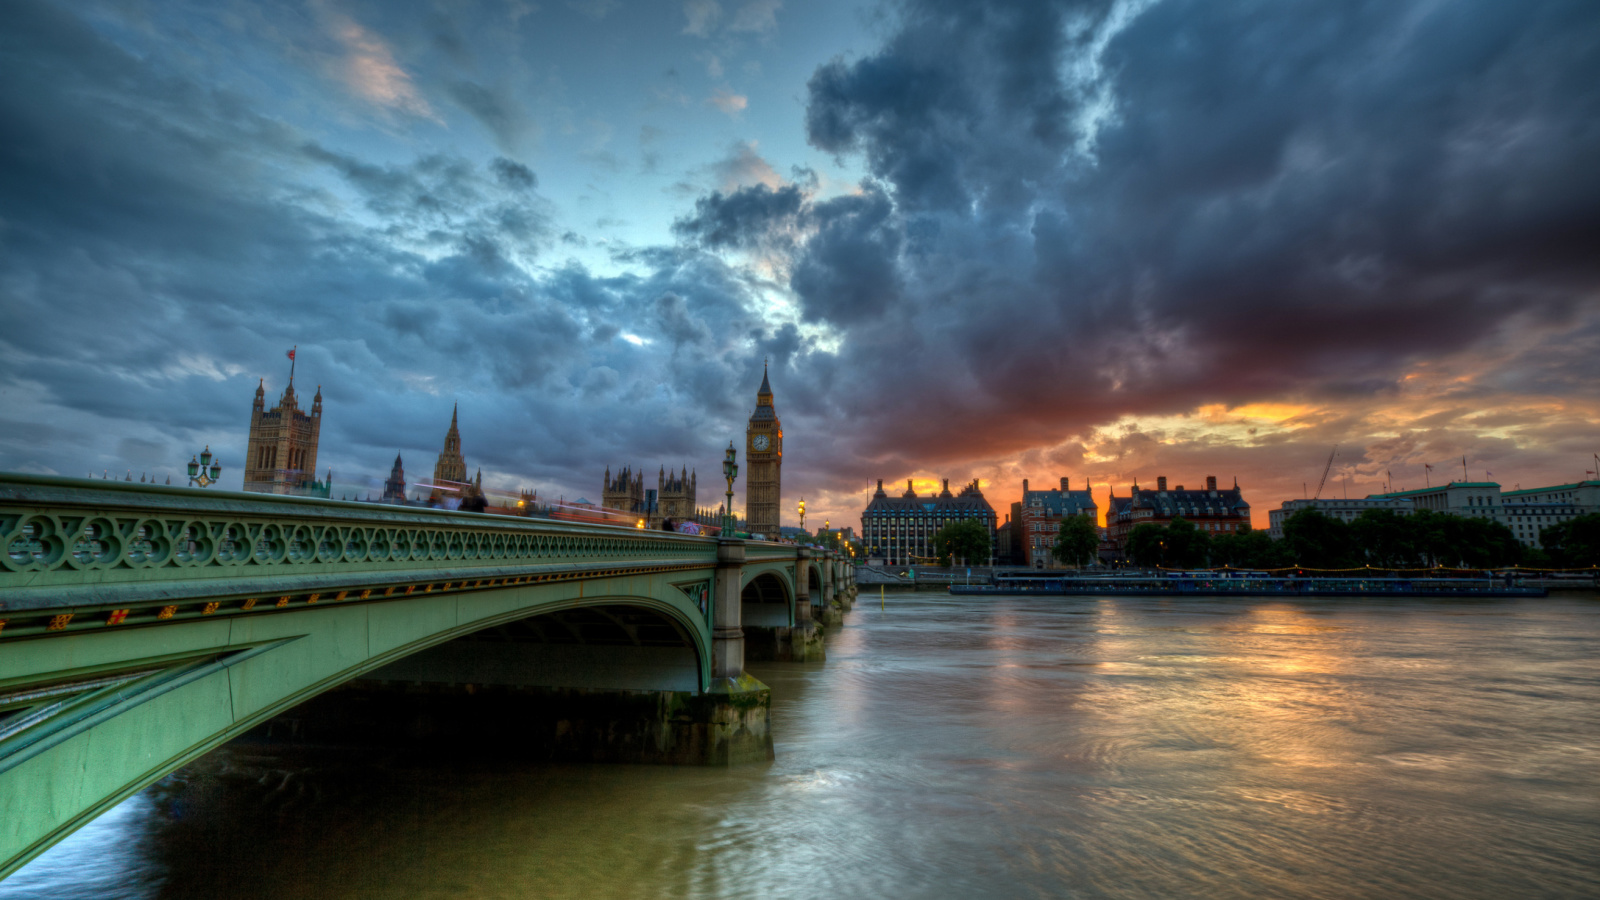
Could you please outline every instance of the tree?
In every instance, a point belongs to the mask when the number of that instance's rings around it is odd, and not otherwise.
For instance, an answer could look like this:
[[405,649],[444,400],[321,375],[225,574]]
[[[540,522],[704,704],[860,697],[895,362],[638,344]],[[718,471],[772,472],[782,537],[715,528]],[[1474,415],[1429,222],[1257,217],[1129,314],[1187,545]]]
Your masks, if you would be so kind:
[[828,549],[840,549],[842,543],[838,531],[819,529],[815,535],[806,535],[802,538],[802,542],[816,545]]
[[971,519],[964,519],[946,525],[935,534],[933,542],[940,566],[951,566],[953,559],[960,559],[970,566],[975,562],[981,565],[988,563],[992,544],[988,530],[981,522]]
[[1211,547],[1211,540],[1209,534],[1179,515],[1167,526],[1165,537],[1167,566],[1179,568],[1198,568],[1208,565]]
[[1348,527],[1344,522],[1326,515],[1313,507],[1298,511],[1284,521],[1284,541],[1293,565],[1327,569],[1348,568],[1362,565],[1355,559],[1357,552]]
[[1062,519],[1052,551],[1054,558],[1065,565],[1082,566],[1093,561],[1100,542],[1100,534],[1092,518],[1082,515],[1074,515]]
[[1555,525],[1544,527],[1540,537],[1545,550],[1558,566],[1578,568],[1600,565],[1600,514],[1586,514]]
[[1237,568],[1276,568],[1291,564],[1284,558],[1287,549],[1280,542],[1272,540],[1267,533],[1253,530],[1246,526],[1237,532],[1220,534],[1212,540],[1211,558],[1214,565],[1225,565]]
[[1141,523],[1133,528],[1129,534],[1126,548],[1129,559],[1136,565],[1149,567],[1165,564],[1165,544],[1166,528],[1152,523]]
[[1399,568],[1414,565],[1419,554],[1415,535],[1407,517],[1388,509],[1370,509],[1361,513],[1350,525],[1350,533],[1354,543],[1364,555],[1366,563],[1381,568]]

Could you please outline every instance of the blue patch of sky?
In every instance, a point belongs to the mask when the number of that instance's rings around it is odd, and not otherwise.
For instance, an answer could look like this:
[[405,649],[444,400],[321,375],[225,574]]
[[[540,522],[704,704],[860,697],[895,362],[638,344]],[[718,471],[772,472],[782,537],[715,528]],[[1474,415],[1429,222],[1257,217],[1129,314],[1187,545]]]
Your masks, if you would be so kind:
[[[670,223],[691,209],[695,197],[763,174],[726,164],[746,144],[783,179],[801,166],[819,173],[824,194],[850,189],[863,174],[854,160],[836,160],[806,144],[804,124],[805,85],[819,64],[864,51],[874,44],[870,12],[852,2],[611,3],[607,2],[477,3],[441,10],[378,2],[304,4],[201,3],[99,6],[87,16],[99,32],[139,58],[159,57],[163,65],[240,102],[333,152],[378,166],[405,166],[428,154],[460,155],[481,165],[503,155],[529,166],[539,178],[538,192],[551,203],[554,232],[570,236],[543,259],[554,267],[573,259],[600,273],[625,269],[614,249],[671,242]],[[261,172],[321,212],[378,225],[335,171],[309,160],[287,171]],[[499,105],[505,116],[498,129],[470,109],[472,93]]]

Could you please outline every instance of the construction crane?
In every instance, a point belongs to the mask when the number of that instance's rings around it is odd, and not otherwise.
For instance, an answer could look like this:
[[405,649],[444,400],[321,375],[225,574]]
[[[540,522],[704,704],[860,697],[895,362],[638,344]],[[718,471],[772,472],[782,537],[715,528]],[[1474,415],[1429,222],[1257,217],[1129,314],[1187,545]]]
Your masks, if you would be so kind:
[[1312,500],[1320,499],[1320,494],[1326,483],[1326,481],[1337,452],[1337,444],[1332,449],[1325,465],[1324,471],[1320,480],[1318,490]]

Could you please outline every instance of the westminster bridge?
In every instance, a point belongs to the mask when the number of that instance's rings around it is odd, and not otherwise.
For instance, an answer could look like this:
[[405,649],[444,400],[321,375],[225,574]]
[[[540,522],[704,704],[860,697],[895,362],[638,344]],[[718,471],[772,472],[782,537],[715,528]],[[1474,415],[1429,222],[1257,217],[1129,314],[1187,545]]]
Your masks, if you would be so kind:
[[832,553],[789,545],[476,513],[0,473],[0,861],[1,878],[99,814],[209,750],[254,728],[334,721],[383,730],[375,718],[426,709],[435,731],[466,727],[468,713],[506,726],[490,733],[532,742],[557,756],[619,761],[727,764],[772,758],[768,689],[744,671],[745,657],[803,661],[822,658],[818,621],[833,621],[855,596],[854,567]]

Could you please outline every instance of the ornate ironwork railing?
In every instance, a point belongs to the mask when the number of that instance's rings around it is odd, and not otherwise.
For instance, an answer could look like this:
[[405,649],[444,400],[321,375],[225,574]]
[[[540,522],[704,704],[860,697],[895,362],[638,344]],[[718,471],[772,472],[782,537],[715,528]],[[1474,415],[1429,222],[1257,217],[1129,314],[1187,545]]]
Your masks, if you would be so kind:
[[545,520],[257,494],[206,492],[184,488],[0,474],[0,588],[239,576],[247,574],[298,574],[466,567],[682,559],[715,561],[715,540],[687,535]]

